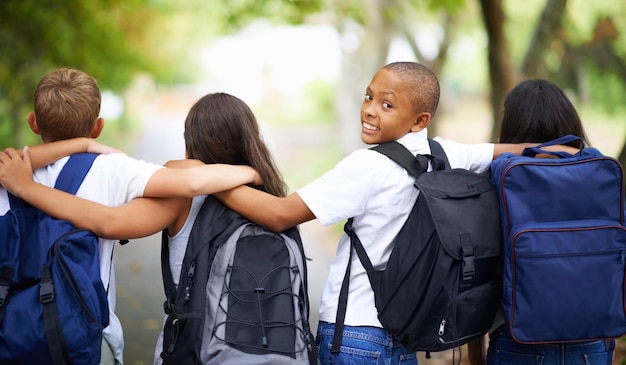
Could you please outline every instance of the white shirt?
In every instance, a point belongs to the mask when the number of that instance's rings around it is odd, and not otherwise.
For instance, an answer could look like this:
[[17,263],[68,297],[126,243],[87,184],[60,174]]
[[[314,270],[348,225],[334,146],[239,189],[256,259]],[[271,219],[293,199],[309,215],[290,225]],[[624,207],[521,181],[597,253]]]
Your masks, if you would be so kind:
[[[118,206],[130,201],[135,198],[143,196],[145,187],[152,174],[162,166],[148,163],[131,158],[123,154],[98,155],[77,192],[77,196],[109,206]],[[116,300],[115,279],[113,264],[113,251],[116,240],[99,239],[100,268],[101,278],[108,295],[109,313],[109,325],[103,330],[103,335],[113,350],[116,360],[122,364],[124,343],[121,324],[114,312]],[[66,157],[44,168],[39,169],[34,172],[34,180],[45,185],[53,187],[59,174],[69,157]],[[5,214],[9,207],[8,196],[6,190],[0,187],[0,214]]]
[[[332,169],[316,180],[296,191],[323,226],[327,226],[354,217],[353,226],[375,268],[380,269],[384,268],[392,250],[391,242],[400,230],[407,218],[418,196],[418,191],[413,187],[415,180],[403,168],[379,152],[367,149],[360,149],[347,156]],[[345,324],[352,326],[369,326],[382,327],[377,317],[377,311],[374,304],[374,296],[367,275],[356,254],[353,254]],[[344,233],[339,241],[335,258],[331,263],[329,275],[322,294],[319,312],[320,321],[335,323],[338,299],[348,260],[350,244],[348,236]],[[490,166],[493,157],[494,145],[489,143],[479,144],[459,144],[452,141],[436,138],[446,153],[452,168],[462,168],[477,172],[486,171]],[[398,140],[414,154],[430,154],[426,129],[416,133],[410,133]]]

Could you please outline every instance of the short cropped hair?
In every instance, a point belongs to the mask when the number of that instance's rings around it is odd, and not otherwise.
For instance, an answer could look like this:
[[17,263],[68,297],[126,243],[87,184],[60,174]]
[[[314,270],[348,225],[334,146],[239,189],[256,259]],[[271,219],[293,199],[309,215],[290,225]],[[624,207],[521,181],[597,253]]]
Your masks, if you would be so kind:
[[101,95],[99,87],[96,80],[84,72],[73,68],[60,68],[44,76],[37,86],[34,93],[34,108],[38,128],[44,142],[50,142],[79,137],[89,137],[100,113]]
[[417,112],[429,112],[433,117],[437,110],[440,97],[440,87],[438,79],[432,71],[423,65],[415,62],[394,62],[382,67],[392,72],[397,76],[403,79],[409,87],[411,100]]

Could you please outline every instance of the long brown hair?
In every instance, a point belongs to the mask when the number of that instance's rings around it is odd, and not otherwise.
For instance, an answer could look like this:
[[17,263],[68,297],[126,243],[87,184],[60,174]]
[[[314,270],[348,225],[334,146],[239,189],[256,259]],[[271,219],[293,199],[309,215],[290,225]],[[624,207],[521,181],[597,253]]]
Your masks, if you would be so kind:
[[253,113],[245,102],[235,96],[224,93],[212,93],[204,96],[196,102],[189,112],[185,122],[184,136],[188,158],[201,160],[205,163],[220,163],[242,165],[248,165],[254,168],[261,176],[265,190],[269,193],[278,196],[286,196],[286,186],[280,173],[277,168],[269,150],[261,137],[257,121]]

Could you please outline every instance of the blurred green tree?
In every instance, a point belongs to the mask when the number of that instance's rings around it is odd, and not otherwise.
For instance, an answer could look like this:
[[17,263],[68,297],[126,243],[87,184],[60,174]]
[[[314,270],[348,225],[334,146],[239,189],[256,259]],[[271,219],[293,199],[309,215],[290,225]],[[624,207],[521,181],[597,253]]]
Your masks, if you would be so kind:
[[96,77],[102,90],[120,91],[124,89],[138,72],[147,72],[165,82],[182,76],[186,67],[184,59],[178,59],[172,47],[180,43],[170,42],[173,32],[168,32],[168,27],[172,25],[173,21],[163,22],[164,17],[172,14],[173,6],[167,1],[133,0],[112,0],[102,1],[80,0],[2,0],[0,4],[0,140],[3,146],[20,146],[27,142],[31,143],[39,139],[25,132],[25,113],[32,109],[32,92],[43,75],[59,67],[65,66],[78,68]]
[[[579,101],[593,104],[611,113],[625,110],[621,107],[626,99],[626,23],[617,20],[626,17],[626,3],[619,0],[592,2],[584,0],[529,0],[523,4],[509,0],[444,0],[240,0],[235,3],[225,1],[212,4],[210,13],[216,27],[227,32],[240,29],[259,17],[294,24],[321,22],[334,25],[342,38],[342,66],[336,92],[335,112],[341,126],[343,149],[350,152],[359,143],[355,120],[363,91],[354,85],[366,85],[375,71],[388,60],[392,42],[399,39],[408,44],[416,60],[426,65],[443,79],[449,51],[460,38],[476,32],[480,27],[478,20],[482,19],[486,43],[485,53],[487,82],[493,121],[490,139],[495,142],[500,129],[504,96],[518,82],[524,79],[540,77],[550,79],[576,93]],[[424,45],[420,43],[425,37],[435,41],[437,48],[434,52],[424,52]],[[626,165],[626,140],[618,158]],[[431,135],[437,134],[437,122],[428,127]]]
[[[501,0],[480,0],[484,23],[489,41],[488,47],[493,123],[491,139],[495,141],[499,134],[504,96],[518,81],[531,78],[545,78],[554,81],[562,87],[575,92],[579,102],[584,105],[590,105],[609,113],[625,112],[623,106],[626,102],[626,26],[617,20],[626,16],[626,4],[622,2],[589,2],[577,0],[545,0],[521,9],[520,4]],[[618,160],[626,166],[626,134]],[[536,24],[525,33],[519,31],[524,23]],[[520,37],[527,43],[521,45]],[[511,44],[515,47],[509,52]],[[517,17],[508,17],[514,13]]]

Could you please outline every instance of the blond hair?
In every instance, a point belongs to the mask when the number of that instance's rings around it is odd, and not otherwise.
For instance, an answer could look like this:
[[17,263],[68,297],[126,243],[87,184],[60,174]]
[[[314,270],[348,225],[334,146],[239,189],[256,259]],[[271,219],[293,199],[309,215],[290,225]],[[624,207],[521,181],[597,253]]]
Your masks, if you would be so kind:
[[40,81],[35,90],[34,97],[34,106],[37,125],[43,141],[50,142],[78,137],[90,137],[93,128],[100,113],[101,95],[97,82],[94,78],[79,70],[71,68],[60,68],[48,74]]

